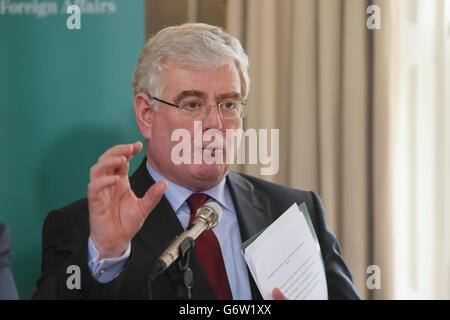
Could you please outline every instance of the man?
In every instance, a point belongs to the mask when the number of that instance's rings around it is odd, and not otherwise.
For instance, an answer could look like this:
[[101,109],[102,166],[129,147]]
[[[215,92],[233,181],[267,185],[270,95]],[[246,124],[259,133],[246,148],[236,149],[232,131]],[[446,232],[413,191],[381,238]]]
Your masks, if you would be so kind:
[[[149,285],[148,279],[154,263],[171,241],[189,225],[197,208],[207,201],[217,201],[224,212],[218,226],[200,236],[191,255],[191,266],[195,278],[191,296],[195,299],[257,299],[261,297],[240,253],[240,244],[271,223],[293,203],[306,202],[319,240],[325,265],[329,298],[334,299],[359,298],[341,255],[337,240],[326,224],[323,208],[319,199],[314,193],[295,190],[231,171],[228,161],[195,161],[195,153],[215,157],[218,153],[225,159],[237,150],[238,144],[231,141],[221,144],[217,141],[196,143],[198,135],[214,133],[224,137],[227,130],[241,128],[246,112],[245,100],[249,91],[248,60],[239,41],[216,27],[204,24],[187,24],[163,29],[146,43],[142,51],[132,80],[136,120],[146,144],[146,157],[135,173],[128,178],[129,160],[143,149],[142,143],[114,146],[105,152],[91,169],[87,198],[50,213],[44,223],[42,273],[34,298],[138,298],[171,299],[179,297],[179,282],[176,263]],[[171,139],[173,132],[182,128],[191,135],[187,149],[183,149],[189,161],[179,163],[173,159],[173,150],[179,142]],[[69,266],[79,267],[80,280],[69,285]],[[274,288],[273,295],[275,299],[286,298],[279,289]]]

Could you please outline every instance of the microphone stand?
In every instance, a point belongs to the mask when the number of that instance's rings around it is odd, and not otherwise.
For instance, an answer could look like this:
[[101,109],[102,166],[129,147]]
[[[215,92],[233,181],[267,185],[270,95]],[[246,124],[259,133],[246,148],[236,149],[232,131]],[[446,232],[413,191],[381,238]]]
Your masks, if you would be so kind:
[[178,295],[181,299],[185,298],[186,299],[191,299],[192,297],[191,290],[193,286],[194,282],[194,278],[192,270],[190,267],[190,255],[192,250],[194,246],[194,239],[191,237],[187,237],[181,242],[179,246],[179,250],[180,254],[178,260],[178,266],[180,279],[179,280],[179,284],[182,284],[178,286],[179,290],[177,290],[179,294]]
[[[177,283],[177,298],[183,300],[192,298],[191,290],[193,286],[194,282],[194,278],[192,270],[190,267],[190,255],[194,245],[195,240],[191,237],[187,237],[180,243],[179,248],[179,255],[177,263],[178,268],[178,272],[176,274],[175,279]],[[149,298],[152,299],[152,284],[155,280],[162,272],[154,271],[150,275],[148,282],[148,290]]]

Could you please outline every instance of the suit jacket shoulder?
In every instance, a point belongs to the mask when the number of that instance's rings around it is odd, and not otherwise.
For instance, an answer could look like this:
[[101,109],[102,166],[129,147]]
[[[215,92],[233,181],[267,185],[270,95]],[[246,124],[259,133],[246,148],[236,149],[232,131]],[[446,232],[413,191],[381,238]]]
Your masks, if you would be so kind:
[[[32,298],[35,299],[81,299],[85,298],[100,299],[109,299],[116,298],[120,287],[120,277],[106,284],[100,283],[93,278],[88,266],[88,245],[87,243],[89,235],[89,215],[87,199],[81,199],[62,208],[54,210],[48,214],[44,222],[42,234],[42,256],[41,275],[37,283],[37,289]],[[75,273],[79,271],[81,284],[79,288],[68,288],[67,283],[70,272],[74,266],[79,268]]]

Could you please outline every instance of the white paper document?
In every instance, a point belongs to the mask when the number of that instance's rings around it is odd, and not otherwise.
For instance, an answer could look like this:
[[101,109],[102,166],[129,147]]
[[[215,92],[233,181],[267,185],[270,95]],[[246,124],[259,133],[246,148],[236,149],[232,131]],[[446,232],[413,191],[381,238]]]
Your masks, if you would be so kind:
[[295,203],[267,228],[244,243],[242,252],[253,277],[264,299],[272,300],[272,290],[277,286],[288,298],[297,300],[314,299],[319,300],[328,299],[325,272],[318,242],[310,221],[305,203],[299,206]]

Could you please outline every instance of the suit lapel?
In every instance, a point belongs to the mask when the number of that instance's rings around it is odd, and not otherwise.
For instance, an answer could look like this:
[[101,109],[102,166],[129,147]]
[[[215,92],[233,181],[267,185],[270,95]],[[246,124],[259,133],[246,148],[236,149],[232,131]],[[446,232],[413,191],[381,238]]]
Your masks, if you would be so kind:
[[[230,171],[227,177],[227,180],[236,211],[241,235],[241,240],[244,242],[267,226],[272,222],[270,216],[268,200],[259,196],[255,191],[253,186],[250,182],[240,175],[234,172]],[[263,299],[252,276],[247,268],[249,275],[251,290],[253,299]]]
[[245,241],[267,226],[272,222],[268,211],[269,209],[268,200],[260,196],[256,193],[252,184],[247,180],[235,172],[230,171],[228,175],[228,181],[230,190],[237,213],[237,214],[242,241]]
[[[149,215],[137,235],[142,239],[147,246],[154,254],[159,256],[165,249],[173,239],[183,231],[183,229],[178,220],[175,213],[164,195],[161,200],[155,208]],[[143,197],[146,192],[154,183],[146,168],[145,159],[130,179],[131,188],[135,193],[137,197]]]

